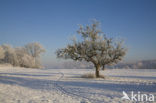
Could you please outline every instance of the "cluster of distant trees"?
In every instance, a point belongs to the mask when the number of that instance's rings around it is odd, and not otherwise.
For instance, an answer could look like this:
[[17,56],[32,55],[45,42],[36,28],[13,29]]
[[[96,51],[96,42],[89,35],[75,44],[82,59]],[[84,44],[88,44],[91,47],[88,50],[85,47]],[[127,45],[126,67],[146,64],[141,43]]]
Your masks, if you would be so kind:
[[40,61],[40,54],[44,52],[45,52],[45,50],[41,44],[36,42],[32,43],[29,43],[25,45],[22,47],[18,47],[14,48],[11,46],[7,44],[0,45],[0,64],[6,64],[6,63],[10,64],[14,66],[17,66],[29,68],[40,68],[42,67]]
[[141,60],[143,61],[139,61],[132,63],[120,63],[114,66],[114,68],[123,68],[124,69],[125,68],[130,69],[128,68],[135,69],[156,69],[156,60]]

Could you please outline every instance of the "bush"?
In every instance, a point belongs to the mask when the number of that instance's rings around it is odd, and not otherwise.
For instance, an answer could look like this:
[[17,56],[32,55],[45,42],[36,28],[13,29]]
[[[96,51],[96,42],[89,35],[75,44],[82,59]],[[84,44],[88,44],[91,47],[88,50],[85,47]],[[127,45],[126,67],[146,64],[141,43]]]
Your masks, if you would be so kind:
[[89,73],[87,74],[85,74],[80,77],[84,78],[95,78],[97,77],[93,74]]
[[[91,73],[87,73],[89,74],[85,74],[80,77],[84,78],[96,78],[96,75]],[[99,78],[106,78],[102,75],[100,75]]]

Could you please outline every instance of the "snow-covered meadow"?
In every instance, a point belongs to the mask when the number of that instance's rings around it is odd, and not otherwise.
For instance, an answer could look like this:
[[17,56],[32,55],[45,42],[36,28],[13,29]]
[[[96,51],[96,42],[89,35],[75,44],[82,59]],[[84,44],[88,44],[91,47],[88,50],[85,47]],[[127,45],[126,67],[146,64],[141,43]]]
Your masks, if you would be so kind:
[[140,93],[152,94],[156,96],[156,69],[107,69],[104,71],[99,72],[104,75],[105,75],[105,79],[91,79],[81,78],[81,75],[88,73],[94,73],[94,69],[33,69],[14,67],[0,67],[0,103],[130,103],[133,101],[125,100],[121,100],[122,95],[123,96],[122,92],[124,91],[129,94],[132,91],[136,92],[140,91]]

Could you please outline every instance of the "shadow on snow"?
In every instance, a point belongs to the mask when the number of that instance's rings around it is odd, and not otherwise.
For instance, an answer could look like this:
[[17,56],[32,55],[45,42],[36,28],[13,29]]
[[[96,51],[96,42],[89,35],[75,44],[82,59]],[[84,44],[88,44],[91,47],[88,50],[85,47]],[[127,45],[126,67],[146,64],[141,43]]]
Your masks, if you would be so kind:
[[[22,77],[16,77],[6,76],[9,75],[17,75],[13,73],[0,73],[0,83],[13,85],[17,85],[33,89],[42,89],[51,90],[52,87],[54,82],[63,87],[68,88],[72,87],[73,88],[81,87],[93,89],[99,89],[103,91],[108,90],[117,91],[122,92],[123,90],[126,91],[133,91],[150,92],[156,92],[156,84],[149,84],[151,85],[143,84],[127,83],[127,82],[120,84],[122,83],[98,83],[88,82],[91,80],[85,81],[59,81],[51,80],[41,79],[37,79]],[[30,75],[28,74],[16,74],[19,75],[28,76]],[[58,74],[56,73],[51,73],[51,75],[50,76]],[[34,75],[37,76],[49,76],[47,75]],[[32,75],[31,75],[30,76],[34,76]]]

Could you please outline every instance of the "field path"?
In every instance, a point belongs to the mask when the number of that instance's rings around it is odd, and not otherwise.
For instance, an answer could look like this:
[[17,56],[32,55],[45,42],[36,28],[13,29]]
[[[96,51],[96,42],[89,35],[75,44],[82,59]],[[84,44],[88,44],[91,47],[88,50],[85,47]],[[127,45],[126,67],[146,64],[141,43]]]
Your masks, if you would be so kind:
[[82,99],[82,103],[90,103],[88,102],[95,103],[102,103],[104,102],[96,99],[94,99],[90,98],[85,96],[81,94],[78,93],[80,92],[75,92],[74,94],[74,91],[70,90],[66,90],[63,86],[59,85],[59,80],[60,82],[62,78],[63,79],[65,74],[61,72],[58,72],[59,76],[60,75],[58,79],[55,81],[54,80],[54,84],[57,90],[61,91],[62,93],[69,96],[74,97],[78,99],[82,98],[80,99]]

